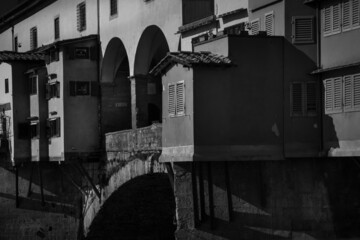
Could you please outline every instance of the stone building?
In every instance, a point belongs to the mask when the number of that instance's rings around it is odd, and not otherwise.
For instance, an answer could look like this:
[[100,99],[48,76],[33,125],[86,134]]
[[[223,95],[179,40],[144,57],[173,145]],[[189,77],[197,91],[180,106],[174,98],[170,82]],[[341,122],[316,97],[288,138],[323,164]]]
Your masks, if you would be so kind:
[[[360,239],[359,223],[360,181],[358,108],[360,103],[360,84],[357,70],[360,56],[355,47],[359,32],[359,0],[308,1],[300,0],[87,0],[37,0],[23,1],[0,18],[0,61],[1,161],[0,177],[4,183],[0,188],[0,239],[44,238],[49,239],[76,239],[85,236],[89,239],[116,239],[120,236],[131,238],[169,239],[173,235],[178,239]],[[138,215],[149,213],[143,222]]]

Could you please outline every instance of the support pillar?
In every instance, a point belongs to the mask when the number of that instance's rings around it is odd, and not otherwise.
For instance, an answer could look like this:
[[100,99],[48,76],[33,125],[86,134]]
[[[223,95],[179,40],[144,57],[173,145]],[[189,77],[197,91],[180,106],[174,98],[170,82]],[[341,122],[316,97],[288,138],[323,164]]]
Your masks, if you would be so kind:
[[146,75],[136,75],[129,77],[129,78],[131,82],[131,105],[132,125],[132,129],[140,128],[143,127],[148,126],[148,97],[147,90],[148,76]]

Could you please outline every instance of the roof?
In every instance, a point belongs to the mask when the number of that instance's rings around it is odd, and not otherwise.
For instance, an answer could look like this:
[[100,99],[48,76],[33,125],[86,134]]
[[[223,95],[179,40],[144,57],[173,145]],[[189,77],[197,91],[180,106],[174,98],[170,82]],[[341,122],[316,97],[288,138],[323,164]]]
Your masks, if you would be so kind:
[[355,62],[357,63],[354,63],[343,65],[333,67],[325,68],[320,68],[315,70],[310,73],[311,74],[318,74],[331,71],[347,68],[352,67],[356,67],[360,66],[360,62]]
[[0,62],[17,61],[43,61],[44,59],[44,55],[39,53],[24,53],[8,51],[1,51],[0,54]]
[[170,52],[151,70],[149,74],[157,75],[165,70],[174,64],[177,63],[181,64],[185,66],[191,67],[194,65],[198,65],[221,66],[228,66],[232,65],[232,61],[227,57],[220,55],[214,54],[210,52],[187,52]]

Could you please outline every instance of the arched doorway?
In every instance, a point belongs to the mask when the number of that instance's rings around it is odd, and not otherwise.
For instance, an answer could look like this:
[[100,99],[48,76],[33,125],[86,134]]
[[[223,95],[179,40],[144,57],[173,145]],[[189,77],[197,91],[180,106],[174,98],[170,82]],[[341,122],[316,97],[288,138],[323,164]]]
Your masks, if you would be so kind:
[[139,41],[135,56],[134,71],[134,77],[136,88],[136,127],[142,127],[147,126],[157,122],[162,122],[162,88],[161,77],[154,77],[149,75],[149,71],[163,58],[164,58],[169,51],[169,47],[165,36],[159,27],[152,25],[145,29]]
[[166,173],[157,173],[155,174],[149,174],[137,177],[124,184],[109,197],[103,205],[101,209],[91,224],[86,240],[105,239],[109,240],[114,239],[141,239],[156,240],[160,239],[169,240],[174,239],[174,233],[176,229],[176,225],[174,225],[175,203],[174,195],[168,177]]
[[101,94],[102,98],[101,100],[102,104],[102,125],[103,133],[118,131],[127,129],[131,129],[131,86],[129,78],[129,62],[125,47],[119,38],[114,38],[108,43],[102,64],[102,71],[101,82],[102,90]]

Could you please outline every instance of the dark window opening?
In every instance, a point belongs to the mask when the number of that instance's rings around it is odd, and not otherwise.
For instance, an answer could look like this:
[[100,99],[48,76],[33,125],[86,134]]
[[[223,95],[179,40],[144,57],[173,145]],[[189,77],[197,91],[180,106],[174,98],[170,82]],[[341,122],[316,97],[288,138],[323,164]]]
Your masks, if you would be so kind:
[[17,52],[18,52],[18,38],[16,35],[14,38],[14,51]]
[[117,15],[118,12],[117,7],[117,0],[110,0],[110,15],[112,16]]
[[83,2],[77,5],[77,29],[78,31],[82,31],[86,29],[86,7],[85,2]]
[[39,123],[31,123],[30,126],[30,135],[31,139],[39,138]]
[[38,28],[34,27],[30,29],[30,49],[32,50],[36,49],[38,45],[37,36],[37,29]]
[[49,119],[47,122],[47,134],[48,138],[56,137],[60,137],[60,118],[55,118],[53,119]]
[[5,93],[9,93],[9,79],[5,79]]
[[188,24],[195,21],[214,15],[214,0],[183,0],[183,25]]
[[60,24],[59,17],[56,17],[54,20],[54,36],[55,40],[58,40],[60,37]]
[[316,116],[317,114],[317,86],[315,82],[308,82],[300,83],[302,82],[298,82],[296,83],[292,83],[291,86],[291,116]]
[[46,99],[48,99],[48,100],[52,98],[60,98],[60,83],[58,82],[54,82],[52,83],[48,83],[46,86]]
[[37,76],[31,76],[30,79],[30,95],[34,95],[37,94]]

